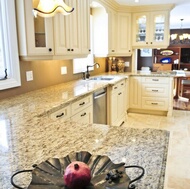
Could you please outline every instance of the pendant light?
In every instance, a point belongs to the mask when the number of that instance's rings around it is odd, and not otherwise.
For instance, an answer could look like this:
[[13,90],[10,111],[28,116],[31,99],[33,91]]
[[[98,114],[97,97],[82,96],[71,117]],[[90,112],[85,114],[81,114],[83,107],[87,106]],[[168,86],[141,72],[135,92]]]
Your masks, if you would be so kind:
[[63,0],[40,0],[38,5],[37,8],[34,8],[33,11],[34,16],[37,17],[37,15],[41,16],[42,17],[53,17],[56,13],[60,13],[64,15],[67,15],[71,13],[72,11],[73,13],[74,8],[70,7],[63,2]]

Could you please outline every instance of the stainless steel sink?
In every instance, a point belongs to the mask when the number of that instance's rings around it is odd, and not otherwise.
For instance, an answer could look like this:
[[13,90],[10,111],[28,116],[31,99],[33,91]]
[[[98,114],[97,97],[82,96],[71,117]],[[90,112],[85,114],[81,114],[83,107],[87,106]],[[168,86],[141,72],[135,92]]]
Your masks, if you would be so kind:
[[109,77],[103,76],[100,76],[96,77],[92,77],[88,80],[102,80],[109,81],[115,78],[113,77]]

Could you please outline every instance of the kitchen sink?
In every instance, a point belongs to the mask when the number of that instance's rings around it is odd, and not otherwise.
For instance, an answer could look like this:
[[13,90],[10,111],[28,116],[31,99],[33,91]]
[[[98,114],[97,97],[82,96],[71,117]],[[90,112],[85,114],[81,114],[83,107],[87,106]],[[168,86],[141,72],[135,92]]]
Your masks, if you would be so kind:
[[102,80],[109,81],[115,78],[113,77],[109,77],[103,76],[99,76],[97,77],[93,77],[88,80]]

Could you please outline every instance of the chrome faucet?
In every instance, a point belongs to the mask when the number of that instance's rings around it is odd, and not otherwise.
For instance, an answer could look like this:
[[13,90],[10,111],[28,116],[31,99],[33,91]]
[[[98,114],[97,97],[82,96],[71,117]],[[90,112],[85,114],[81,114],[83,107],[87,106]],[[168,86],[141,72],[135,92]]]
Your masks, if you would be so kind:
[[89,65],[87,66],[86,79],[89,79],[90,75],[89,71],[89,67],[94,67],[96,65],[97,69],[98,68],[100,67],[99,63],[96,63],[92,65]]

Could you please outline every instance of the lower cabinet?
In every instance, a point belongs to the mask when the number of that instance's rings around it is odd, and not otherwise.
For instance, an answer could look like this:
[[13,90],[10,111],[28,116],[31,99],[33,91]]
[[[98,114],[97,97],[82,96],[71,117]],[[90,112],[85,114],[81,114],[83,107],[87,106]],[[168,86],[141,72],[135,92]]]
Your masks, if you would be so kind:
[[126,112],[126,99],[127,101],[126,94],[126,84],[125,80],[123,80],[118,83],[114,85],[109,87],[109,96],[108,100],[109,120],[109,125],[116,126],[120,126],[123,122],[124,124]]
[[92,94],[89,95],[84,97],[83,97],[76,101],[54,112],[50,114],[50,118],[54,120],[58,119],[62,119],[65,121],[69,120],[80,123],[93,123],[93,107],[92,98]]
[[130,107],[129,111],[139,111],[141,110],[145,112],[146,111],[150,111],[150,113],[156,111],[166,112],[168,116],[169,115],[172,115],[173,105],[173,78],[169,77],[153,77],[149,76],[145,77],[137,76],[131,76],[130,79]]
[[88,107],[81,111],[75,115],[71,117],[71,121],[81,123],[93,123],[93,109],[92,105]]

